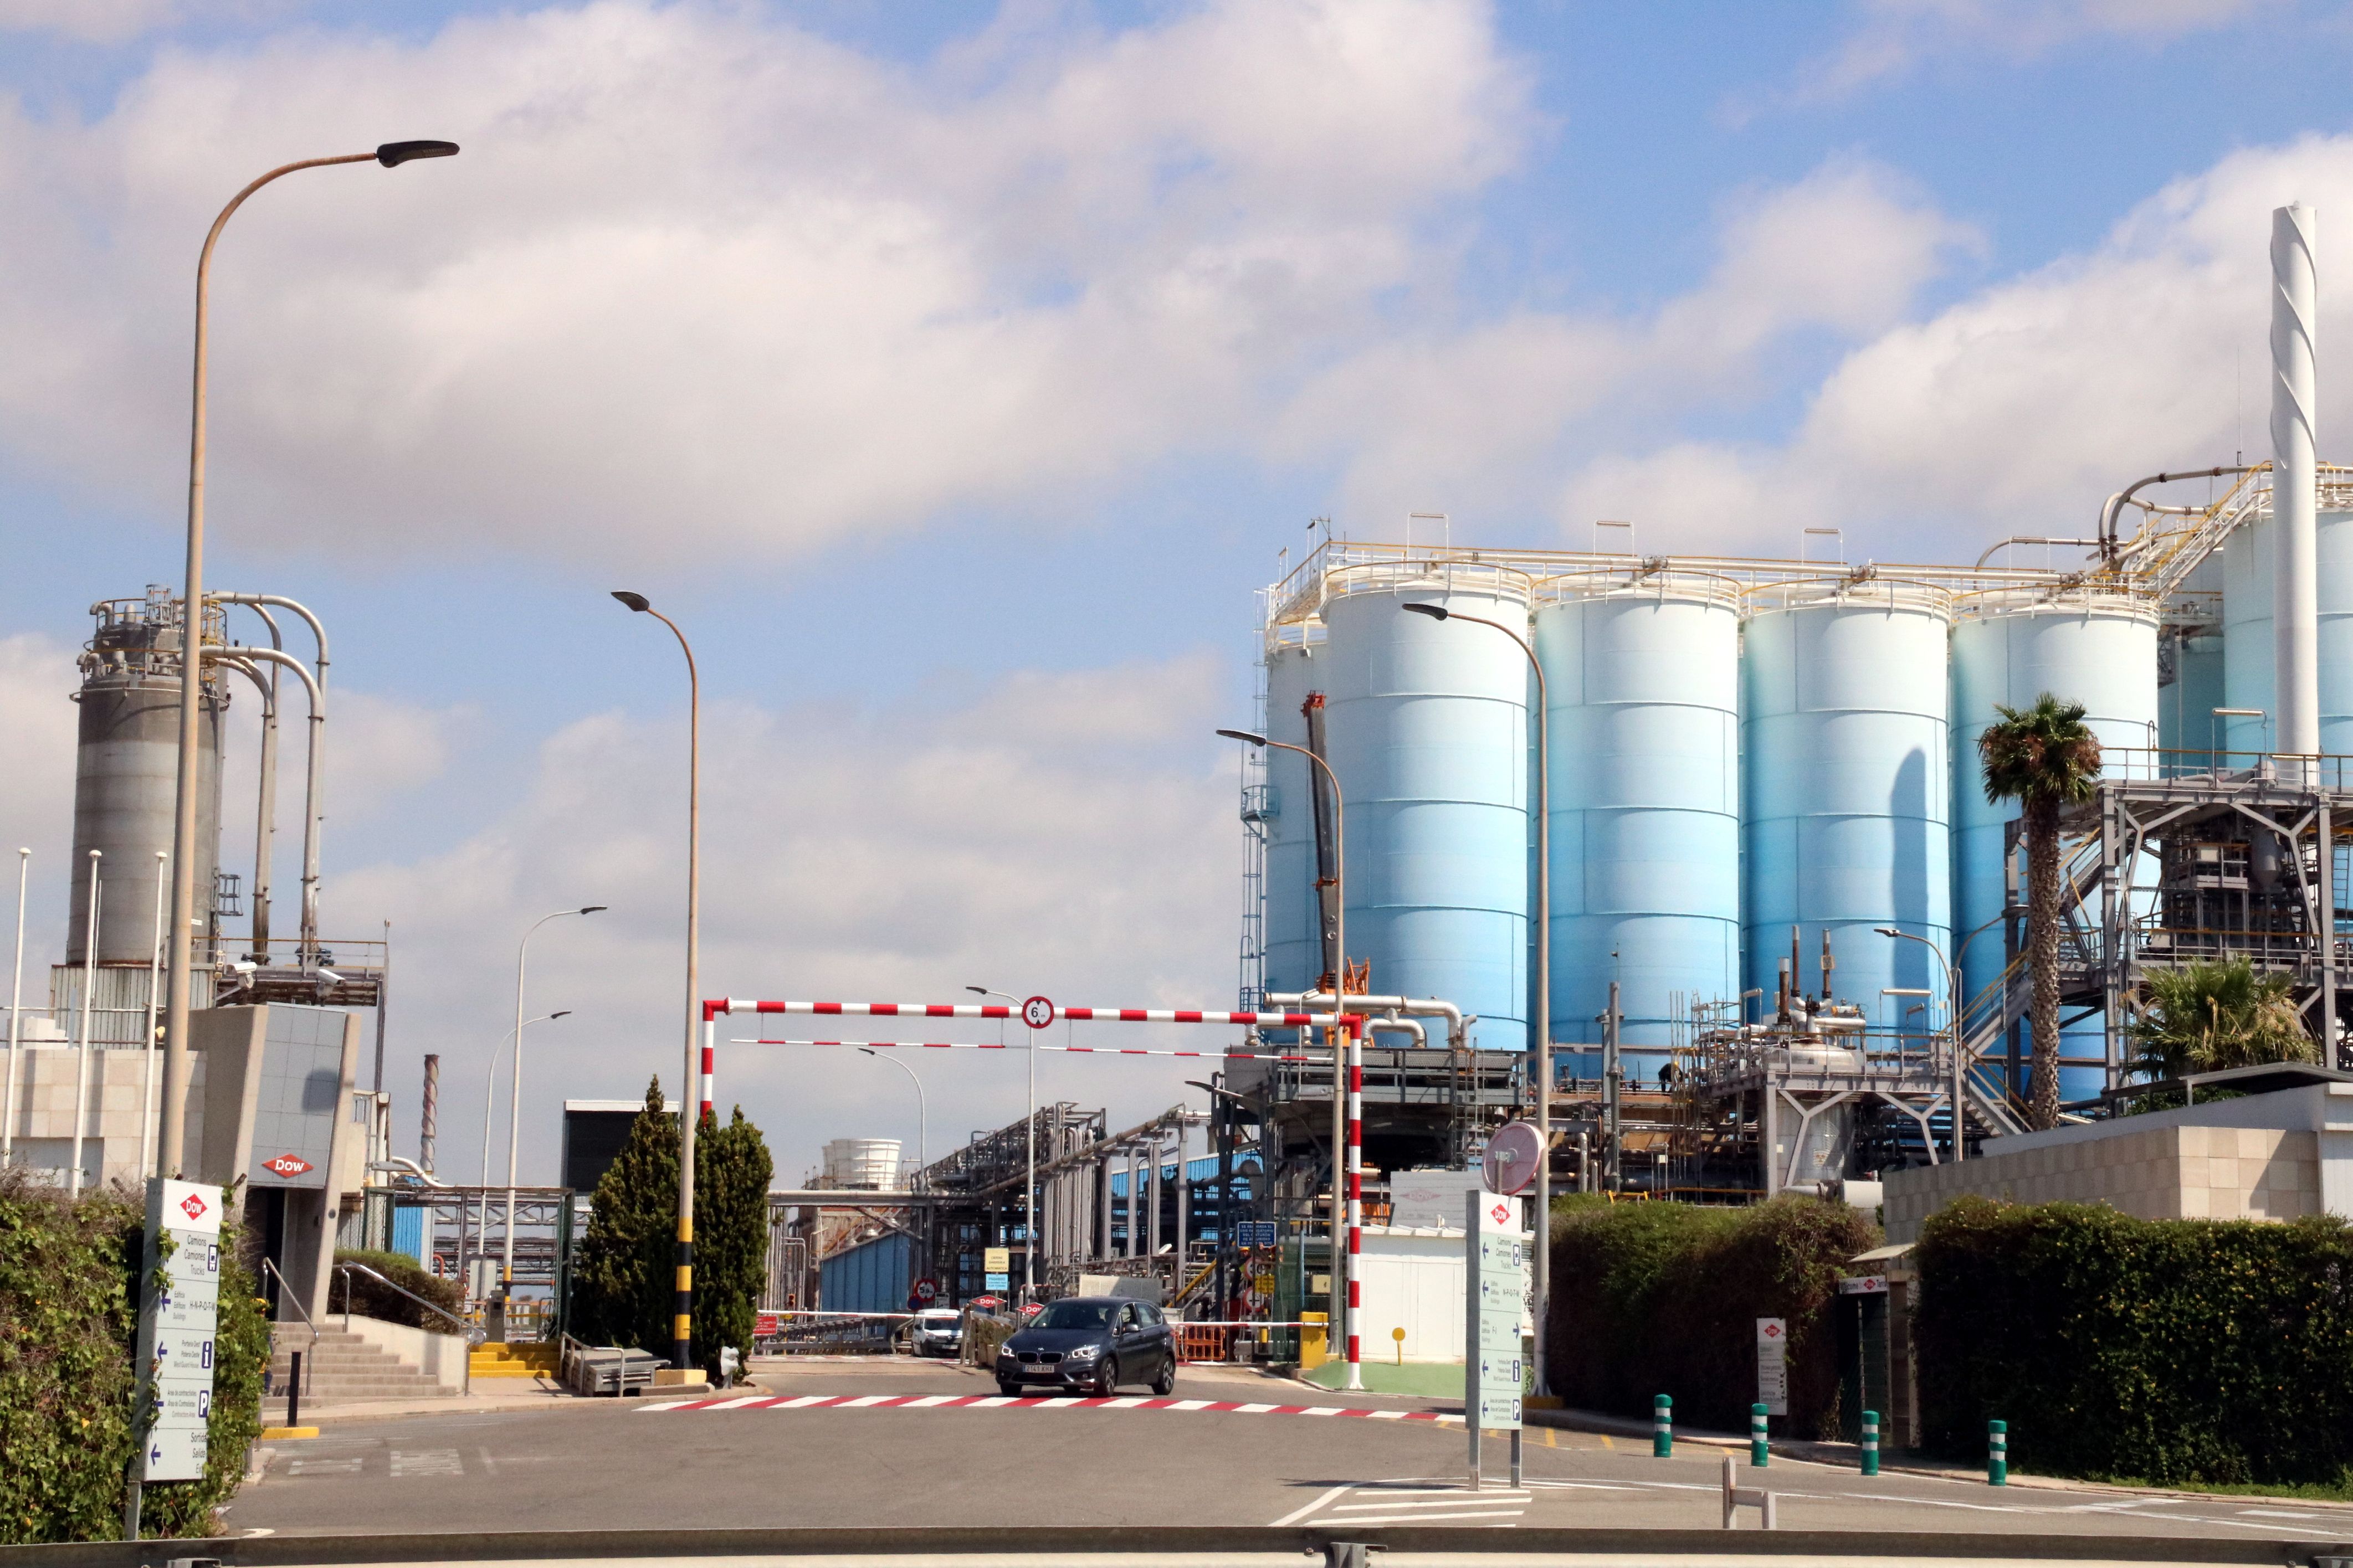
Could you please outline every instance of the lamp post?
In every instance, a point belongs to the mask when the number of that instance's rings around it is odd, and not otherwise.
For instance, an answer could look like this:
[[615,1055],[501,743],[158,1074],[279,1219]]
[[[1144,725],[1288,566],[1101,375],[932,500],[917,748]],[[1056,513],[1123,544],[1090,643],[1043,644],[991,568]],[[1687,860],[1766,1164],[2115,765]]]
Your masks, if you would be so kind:
[[[521,1022],[495,1045],[486,1070],[486,1091],[480,1168],[477,1196],[482,1206],[482,1220],[476,1234],[478,1247],[487,1229],[487,1196],[491,1142],[494,1106],[497,1058],[509,1040],[520,1040],[520,1030],[532,1023],[558,1019],[570,1014],[567,1008]],[[509,1211],[509,1230],[512,1226],[512,1195]],[[461,1224],[461,1245],[464,1227]]]
[[[1507,637],[1522,650],[1537,684],[1535,738],[1537,758],[1536,841],[1535,983],[1540,1016],[1537,1025],[1537,1081],[1535,1108],[1541,1151],[1536,1165],[1535,1193],[1536,1242],[1532,1271],[1534,1311],[1539,1329],[1534,1344],[1533,1369],[1535,1393],[1549,1395],[1546,1324],[1549,1292],[1549,1218],[1551,1142],[1550,1097],[1553,1088],[1550,1019],[1554,1013],[1550,985],[1548,742],[1548,702],[1544,672],[1534,648],[1525,637],[1500,621],[1453,612],[1440,604],[1408,603],[1399,608],[1442,622],[1451,619],[1490,627]],[[1613,1004],[1612,1027],[1618,1026]]]
[[915,1089],[918,1104],[917,1172],[919,1175],[926,1164],[925,1151],[925,1133],[926,1115],[924,1095],[919,1076],[904,1062],[893,1058],[882,1058],[877,1050],[860,1046],[860,1052],[876,1059],[886,1061],[907,1074]]
[[280,166],[248,184],[224,206],[203,242],[197,271],[193,362],[191,446],[184,584],[180,701],[172,870],[169,990],[166,1013],[163,1118],[156,1174],[175,1175],[185,1164],[185,1123],[188,1093],[196,825],[205,595],[203,589],[205,471],[206,454],[209,268],[215,246],[228,219],[255,191],[285,175],[303,169],[374,161],[387,168],[419,159],[454,156],[460,149],[448,141],[409,141],[381,144],[374,152],[304,160]]
[[[1035,1217],[1036,1176],[1036,1121],[1037,1103],[1035,1066],[1038,1053],[1033,1040],[1027,1047],[1029,1087],[1029,1106],[1026,1124],[1027,1164],[1024,1202],[1025,1247],[1024,1253],[1025,1300],[1035,1296],[1036,1222]],[[978,985],[966,985],[967,990],[979,995],[1002,997],[1018,1010],[1020,1000],[1007,994]],[[1005,1029],[1000,1021],[1000,1044]]]
[[1965,1140],[1963,1123],[1963,1092],[1964,1076],[1961,1024],[1961,985],[1957,971],[1932,939],[1889,926],[1873,927],[1874,932],[1886,938],[1915,942],[1928,948],[1942,968],[1947,978],[1951,1062],[1952,1156],[1956,1163],[1965,1161]]
[[21,1047],[22,973],[26,902],[31,849],[20,847],[19,896],[17,900],[14,970],[8,1034],[8,1060],[6,1068],[5,1098],[0,1098],[0,1168],[5,1168],[12,1161],[17,1068]]
[[501,1284],[507,1293],[512,1294],[519,1142],[520,1104],[520,1079],[522,1043],[525,962],[530,936],[551,920],[569,915],[586,916],[607,910],[607,906],[587,906],[551,912],[528,927],[518,947],[514,1042],[510,1092],[511,1117],[505,1237],[501,1271]]
[[[1334,1050],[1335,1070],[1345,1049],[1345,1099],[1350,1109],[1345,1154],[1346,1192],[1343,1195],[1342,1155],[1336,1146],[1330,1243],[1335,1288],[1345,1281],[1345,1327],[1348,1364],[1345,1389],[1361,1389],[1361,1373],[1356,1352],[1356,1308],[1359,1284],[1345,1243],[1354,1231],[1361,1200],[1361,1150],[1359,1145],[1361,1065],[1359,1031],[1344,1021],[1345,1047]],[[1306,758],[1320,770],[1333,793],[1336,859],[1335,868],[1335,943],[1339,962],[1334,979],[1334,1013],[1345,1018],[1347,959],[1345,939],[1345,800],[1336,774],[1324,759],[1305,748],[1249,731],[1219,728],[1216,734],[1255,746],[1290,751]],[[1335,1107],[1345,1094],[1340,1071],[1335,1070]]]
[[690,679],[689,802],[684,1051],[680,1105],[680,1180],[677,1226],[672,1365],[682,1374],[691,1362],[694,1163],[700,1057],[696,1029],[700,1019],[699,967],[699,675],[690,643],[676,623],[652,607],[646,596],[630,591],[614,591],[612,596],[633,612],[651,615],[672,631],[684,655]]

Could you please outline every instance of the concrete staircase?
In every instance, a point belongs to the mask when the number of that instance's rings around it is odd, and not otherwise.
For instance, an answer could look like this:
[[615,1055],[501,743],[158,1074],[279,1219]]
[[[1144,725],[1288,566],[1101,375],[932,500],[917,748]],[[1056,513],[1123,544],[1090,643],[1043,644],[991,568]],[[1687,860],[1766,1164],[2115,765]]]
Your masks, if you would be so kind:
[[449,1397],[456,1392],[385,1350],[337,1325],[322,1325],[314,1345],[306,1326],[277,1324],[270,1369],[271,1408],[281,1403],[290,1374],[290,1354],[301,1351],[304,1358],[303,1403],[325,1405],[364,1401]]
[[470,1356],[470,1377],[477,1382],[488,1378],[543,1378],[554,1381],[560,1373],[560,1346],[548,1342],[522,1342],[511,1343],[487,1342],[474,1348]]

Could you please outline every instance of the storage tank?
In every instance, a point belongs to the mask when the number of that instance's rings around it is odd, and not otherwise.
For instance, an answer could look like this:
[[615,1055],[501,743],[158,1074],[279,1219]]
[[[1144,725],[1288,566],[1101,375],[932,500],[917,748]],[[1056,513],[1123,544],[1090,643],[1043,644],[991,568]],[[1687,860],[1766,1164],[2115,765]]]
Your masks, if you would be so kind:
[[827,1142],[822,1150],[825,1176],[829,1184],[842,1187],[889,1190],[899,1186],[901,1142],[892,1139],[839,1139]]
[[1629,1071],[1651,1079],[1664,1058],[1635,1059],[1641,1047],[1664,1047],[1688,1000],[1733,999],[1740,991],[1739,590],[1730,580],[1700,574],[1625,569],[1552,578],[1537,584],[1534,642],[1546,674],[1551,821],[1551,978],[1555,1049],[1569,1058],[1560,1070],[1588,1079],[1601,1074],[1600,1024],[1613,978],[1620,984],[1621,1035]]
[[[2105,773],[2147,776],[2159,728],[2158,615],[2143,596],[2080,589],[2056,595],[2042,591],[2010,590],[1966,596],[1957,604],[1953,647],[1954,920],[1968,998],[2000,978],[2005,961],[2000,919],[2004,904],[2003,851],[2006,824],[2020,814],[2016,805],[1987,803],[1977,742],[1997,715],[1995,706],[2027,707],[2046,692],[2086,706],[2086,721],[2106,752]],[[2064,1033],[2063,1057],[2102,1057],[2105,1047],[2101,1020],[2081,1019]],[[2085,1099],[2105,1088],[2103,1068],[2062,1068],[2061,1100]]]
[[[2264,514],[2235,529],[2223,548],[2223,700],[2216,705],[2263,710],[2263,718],[2234,717],[2207,721],[2221,728],[2225,750],[2249,754],[2271,751],[2278,744],[2274,626],[2274,524]],[[2326,754],[2353,754],[2353,510],[2322,510],[2316,521],[2320,745]],[[2239,767],[2250,765],[2251,755],[2232,759]]]
[[[85,963],[90,849],[100,850],[101,906],[97,963],[136,966],[142,1006],[153,936],[158,852],[173,849],[178,756],[182,619],[180,602],[164,586],[151,586],[144,597],[100,602],[91,606],[95,627],[79,662],[84,679],[73,700],[79,704],[67,964]],[[206,672],[200,710],[195,881],[199,969],[210,963],[209,944],[201,940],[214,909],[221,805],[220,742],[228,699],[216,672]],[[216,606],[206,616],[207,642],[223,644],[222,611]],[[212,993],[200,974],[195,999],[201,1005]]]
[[1935,585],[1877,578],[1771,586],[1754,595],[1743,647],[1744,940],[1746,984],[1771,996],[1795,926],[1810,963],[1795,982],[1801,992],[1818,988],[1811,960],[1827,936],[1834,952],[1833,994],[1877,1016],[1883,987],[1943,989],[1943,969],[1921,942],[1881,938],[1872,928],[1886,925],[1926,938],[1949,957],[1951,912],[1947,699],[1949,596]]
[[2217,552],[2194,566],[2177,595],[2164,606],[2159,632],[2158,691],[2158,747],[2168,754],[2163,764],[2172,773],[2205,771],[2219,740],[2219,723],[2211,710],[2226,704],[2224,682],[2223,557]]
[[1521,647],[1490,627],[1401,613],[1405,603],[1428,602],[1527,632],[1528,579],[1515,571],[1466,564],[1434,573],[1410,563],[1341,569],[1326,583],[1327,747],[1345,797],[1344,894],[1348,959],[1369,962],[1373,992],[1449,999],[1479,1017],[1471,1033],[1482,1048],[1520,1050],[1529,1046],[1530,673]]
[[[1271,993],[1294,993],[1309,989],[1322,973],[1315,889],[1315,839],[1309,761],[1296,753],[1270,748],[1263,752],[1266,772],[1265,986]],[[1320,645],[1303,641],[1306,626],[1289,626],[1266,650],[1267,685],[1266,733],[1272,740],[1303,747],[1308,742],[1302,707],[1324,668]]]

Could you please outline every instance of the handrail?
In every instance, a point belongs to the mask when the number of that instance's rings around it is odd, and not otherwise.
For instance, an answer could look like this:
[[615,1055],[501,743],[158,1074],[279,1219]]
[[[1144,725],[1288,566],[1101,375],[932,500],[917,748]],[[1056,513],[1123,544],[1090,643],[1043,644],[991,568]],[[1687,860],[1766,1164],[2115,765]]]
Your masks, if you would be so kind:
[[280,1302],[291,1304],[310,1333],[309,1351],[311,1359],[306,1368],[304,1394],[311,1392],[309,1385],[315,1378],[315,1349],[319,1331],[290,1283],[266,1253],[260,1260],[266,1274],[277,1278],[280,1289]]
[[487,1336],[485,1329],[466,1321],[391,1280],[369,1266],[351,1261],[339,1261],[333,1268],[345,1275],[346,1321],[351,1316],[349,1274],[354,1270],[367,1276],[455,1325],[459,1335],[467,1339],[470,1346],[483,1342]]

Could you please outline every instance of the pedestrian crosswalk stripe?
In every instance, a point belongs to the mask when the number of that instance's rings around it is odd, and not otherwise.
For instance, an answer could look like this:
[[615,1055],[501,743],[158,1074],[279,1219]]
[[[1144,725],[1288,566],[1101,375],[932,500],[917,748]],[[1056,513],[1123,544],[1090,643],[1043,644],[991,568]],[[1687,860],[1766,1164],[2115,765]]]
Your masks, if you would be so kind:
[[1134,1396],[1064,1398],[1049,1395],[849,1395],[754,1396],[670,1402],[642,1406],[639,1413],[695,1413],[717,1410],[751,1412],[763,1410],[1016,1408],[1058,1410],[1104,1409],[1225,1414],[1277,1414],[1309,1416],[1457,1423],[1462,1418],[1451,1413],[1356,1407],[1300,1405]]

